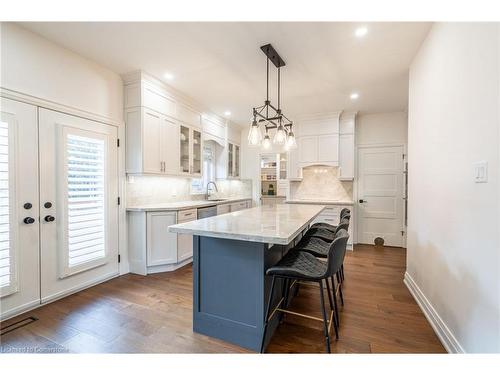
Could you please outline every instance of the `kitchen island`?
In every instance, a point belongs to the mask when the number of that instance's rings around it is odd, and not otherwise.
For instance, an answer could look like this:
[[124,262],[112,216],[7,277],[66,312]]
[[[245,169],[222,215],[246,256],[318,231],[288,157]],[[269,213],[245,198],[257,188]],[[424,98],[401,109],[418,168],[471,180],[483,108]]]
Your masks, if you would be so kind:
[[[260,349],[264,325],[266,305],[270,288],[271,279],[265,276],[265,270],[279,261],[294,244],[295,239],[299,238],[314,219],[324,208],[320,205],[285,205],[263,206],[170,226],[169,231],[182,234],[193,234],[193,331],[230,342],[255,351]],[[265,343],[267,345],[278,323],[278,314],[275,314],[268,327]],[[280,293],[274,293],[273,306],[281,300]],[[282,290],[281,284],[275,290]]]

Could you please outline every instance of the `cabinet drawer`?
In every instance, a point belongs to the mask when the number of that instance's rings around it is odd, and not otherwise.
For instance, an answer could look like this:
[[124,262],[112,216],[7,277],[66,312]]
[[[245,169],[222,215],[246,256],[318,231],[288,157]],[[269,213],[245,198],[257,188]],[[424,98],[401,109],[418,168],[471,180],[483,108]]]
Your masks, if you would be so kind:
[[225,214],[230,212],[230,204],[222,204],[217,206],[217,215]]
[[231,205],[231,212],[242,210],[247,208],[247,201],[243,201],[241,202],[232,203]]
[[180,211],[178,213],[178,223],[190,221],[198,219],[197,218],[197,209],[188,209],[190,210],[186,210]]

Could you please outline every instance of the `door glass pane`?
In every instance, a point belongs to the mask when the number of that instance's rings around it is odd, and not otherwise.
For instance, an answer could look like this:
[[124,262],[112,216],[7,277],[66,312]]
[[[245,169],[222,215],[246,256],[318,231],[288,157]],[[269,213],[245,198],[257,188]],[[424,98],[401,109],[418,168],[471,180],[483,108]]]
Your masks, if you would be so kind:
[[234,175],[235,177],[239,177],[239,171],[240,167],[239,162],[240,157],[239,154],[239,146],[235,145],[234,148],[234,154],[235,152],[234,159],[235,171]]
[[190,162],[189,158],[190,152],[190,135],[189,128],[181,125],[180,130],[180,164],[182,173],[190,173]]
[[228,176],[233,176],[233,144],[229,143],[228,146]]
[[201,136],[201,132],[194,130],[193,131],[193,168],[192,173],[195,174],[201,174],[201,168],[202,162],[201,153],[202,147]]
[[11,234],[9,217],[10,215],[10,204],[9,185],[10,181],[9,176],[9,132],[8,123],[0,121],[0,288],[2,288],[10,286],[13,278],[13,255],[10,238]]
[[280,168],[279,173],[280,171],[280,179],[287,179],[287,153],[281,153],[280,155],[279,153],[280,160],[279,164]]
[[68,268],[70,268],[106,257],[106,232],[105,213],[106,201],[105,186],[106,145],[104,139],[91,138],[68,133],[66,146],[67,154],[67,228],[68,250]]

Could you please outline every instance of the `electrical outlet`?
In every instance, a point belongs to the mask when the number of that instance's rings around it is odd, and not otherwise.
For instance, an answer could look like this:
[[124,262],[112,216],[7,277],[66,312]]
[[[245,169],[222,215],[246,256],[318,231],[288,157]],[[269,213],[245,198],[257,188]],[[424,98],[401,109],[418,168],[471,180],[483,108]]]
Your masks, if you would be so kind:
[[474,182],[477,183],[486,183],[488,180],[488,163],[485,161],[481,161],[473,164],[474,166]]

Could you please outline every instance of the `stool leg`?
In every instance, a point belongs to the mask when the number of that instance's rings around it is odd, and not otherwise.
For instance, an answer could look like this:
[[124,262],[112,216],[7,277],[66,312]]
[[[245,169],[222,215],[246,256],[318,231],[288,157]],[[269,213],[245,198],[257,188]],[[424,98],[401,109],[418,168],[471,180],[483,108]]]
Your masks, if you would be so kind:
[[341,304],[343,307],[344,305],[342,290],[342,281],[340,272],[336,274],[338,285],[339,283],[339,293]]
[[273,294],[275,283],[275,276],[272,277],[272,278],[270,294],[269,293],[268,303],[266,309],[265,319],[263,332],[262,336],[262,340],[261,344],[260,353],[264,353],[264,346],[269,317],[269,314],[271,306]]
[[[327,288],[328,295],[329,299],[330,307],[331,311],[334,311],[330,287],[329,282],[327,277],[325,280],[325,281]],[[335,313],[332,315],[334,325],[336,340],[338,340],[338,324],[337,319]]]
[[320,296],[322,312],[323,316],[324,328],[324,332],[326,340],[326,349],[328,353],[331,353],[329,336],[327,318],[326,311],[325,307],[323,289],[323,285],[322,281],[319,282],[320,292]]
[[[284,284],[284,292],[283,296],[284,296],[282,308],[285,309],[286,309],[288,304],[287,305],[289,295],[290,279],[285,279],[283,280]],[[284,312],[281,312],[280,319],[280,323],[283,321],[285,314]]]
[[339,327],[340,324],[340,321],[337,304],[336,294],[336,290],[334,278],[335,277],[331,276],[332,288],[333,301],[336,318],[336,321]]
[[342,282],[345,278],[344,271],[344,266],[342,263],[341,268],[341,274]]

